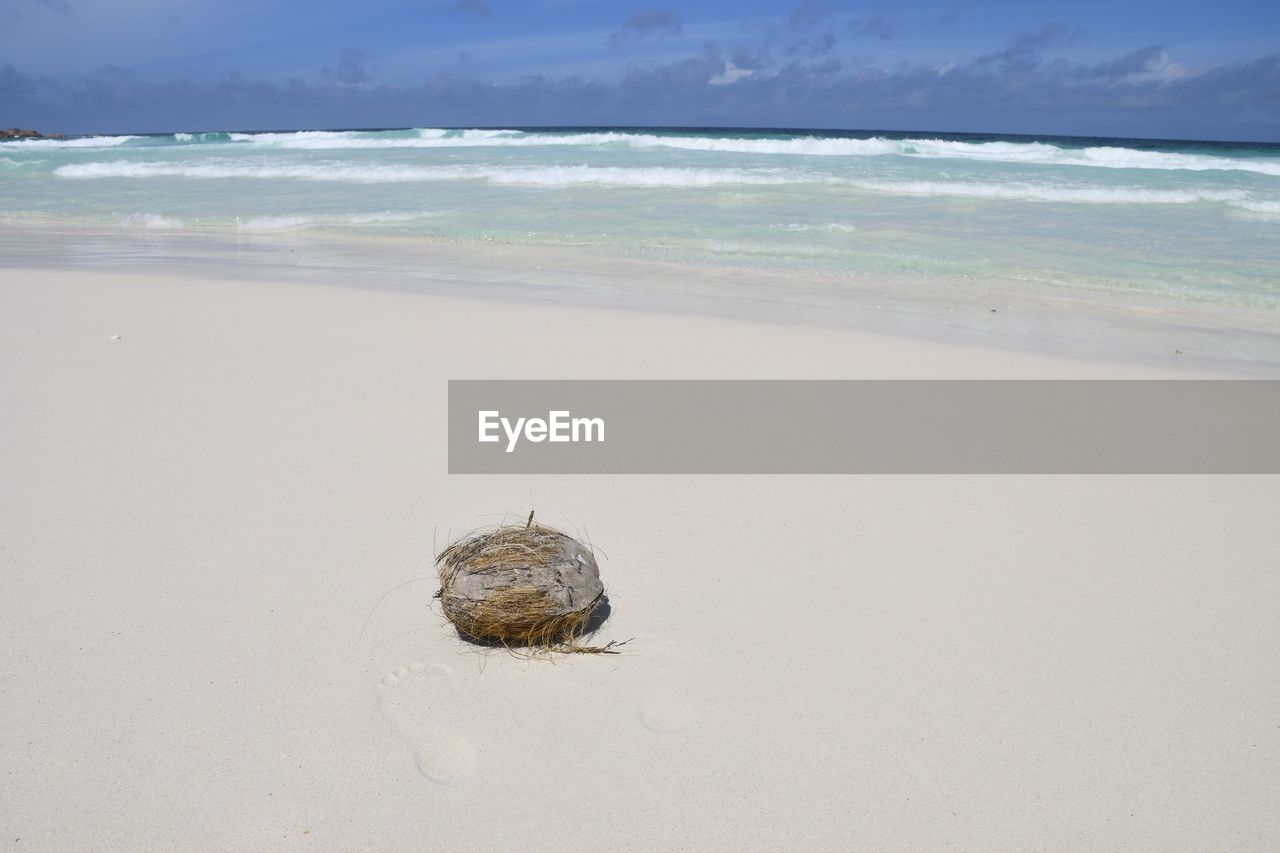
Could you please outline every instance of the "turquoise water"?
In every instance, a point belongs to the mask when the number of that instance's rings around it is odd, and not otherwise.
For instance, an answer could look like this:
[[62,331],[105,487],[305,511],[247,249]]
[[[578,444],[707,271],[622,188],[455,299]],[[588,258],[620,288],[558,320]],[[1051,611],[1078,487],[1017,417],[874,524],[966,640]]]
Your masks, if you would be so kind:
[[975,280],[1015,287],[1021,282],[1073,292],[1133,293],[1263,311],[1280,310],[1280,145],[918,134],[631,129],[493,130],[414,129],[371,131],[169,134],[0,143],[0,222],[123,227],[143,231],[374,236],[406,242],[585,247],[630,257],[796,273],[838,288],[842,280],[903,279],[964,285]]

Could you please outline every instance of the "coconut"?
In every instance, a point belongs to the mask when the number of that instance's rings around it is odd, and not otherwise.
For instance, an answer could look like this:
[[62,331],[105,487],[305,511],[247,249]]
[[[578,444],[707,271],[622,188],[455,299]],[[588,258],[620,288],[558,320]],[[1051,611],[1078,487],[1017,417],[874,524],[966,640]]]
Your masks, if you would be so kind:
[[527,525],[503,525],[494,530],[468,535],[450,545],[436,559],[442,589],[437,593],[445,614],[465,638],[488,644],[555,651],[600,653],[610,649],[581,646],[578,639],[586,632],[597,609],[603,609],[604,589],[592,549],[560,531],[532,523],[532,514]]

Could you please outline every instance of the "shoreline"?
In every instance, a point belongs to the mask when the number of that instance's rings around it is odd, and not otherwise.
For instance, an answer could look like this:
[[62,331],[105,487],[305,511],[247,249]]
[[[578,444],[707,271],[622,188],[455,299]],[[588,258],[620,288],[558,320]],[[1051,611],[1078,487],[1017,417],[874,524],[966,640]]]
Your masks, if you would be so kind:
[[[30,318],[41,317],[41,304],[129,306],[119,321],[100,325],[101,338],[115,344],[148,334],[145,320],[154,299],[170,304],[168,321],[181,324],[200,321],[176,312],[184,303],[243,306],[241,312],[266,311],[259,323],[287,315],[290,304],[331,311],[399,305],[406,315],[432,320],[423,333],[455,337],[452,327],[484,329],[493,343],[486,358],[453,359],[454,372],[446,378],[705,378],[709,379],[810,378],[889,379],[922,378],[989,379],[1073,379],[1226,378],[1225,374],[1181,363],[1167,368],[1114,360],[1070,358],[1043,352],[1010,350],[977,342],[936,341],[854,328],[609,305],[572,303],[555,299],[514,299],[498,294],[361,286],[331,280],[270,278],[243,270],[244,276],[165,272],[134,273],[96,269],[2,267],[13,279],[0,283],[0,291],[10,312]],[[574,338],[604,343],[603,331],[616,332],[623,343],[578,354]],[[534,332],[546,338],[541,357],[528,355],[527,348]],[[687,352],[698,352],[700,361],[690,362]],[[529,357],[514,358],[517,349]]]
[[123,227],[60,227],[50,224],[13,226],[0,233],[0,269],[95,270],[136,275],[272,281],[418,293],[502,303],[555,305],[738,320],[762,324],[850,331],[898,337],[918,343],[976,347],[1097,364],[1121,364],[1179,374],[1272,378],[1280,376],[1280,317],[1269,312],[1140,294],[1067,289],[1030,283],[972,283],[961,293],[943,281],[897,281],[871,278],[831,280],[819,276],[626,256],[599,250],[492,243],[435,242],[383,236],[217,231],[198,233]]

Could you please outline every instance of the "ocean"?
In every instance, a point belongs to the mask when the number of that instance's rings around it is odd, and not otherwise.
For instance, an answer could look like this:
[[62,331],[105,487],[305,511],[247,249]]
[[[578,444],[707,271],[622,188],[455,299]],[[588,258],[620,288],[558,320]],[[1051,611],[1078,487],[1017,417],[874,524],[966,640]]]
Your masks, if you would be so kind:
[[[735,281],[761,275],[773,282],[770,299],[784,303],[838,305],[839,294],[877,292],[933,305],[1011,307],[1021,294],[1046,301],[1227,317],[1248,314],[1265,335],[1280,312],[1280,144],[875,132],[625,128],[419,129],[133,135],[0,143],[0,224],[214,236],[238,240],[259,237],[385,247],[388,254],[424,247],[546,253],[561,250],[697,270],[702,298],[734,297]],[[654,284],[676,296],[681,283]]]

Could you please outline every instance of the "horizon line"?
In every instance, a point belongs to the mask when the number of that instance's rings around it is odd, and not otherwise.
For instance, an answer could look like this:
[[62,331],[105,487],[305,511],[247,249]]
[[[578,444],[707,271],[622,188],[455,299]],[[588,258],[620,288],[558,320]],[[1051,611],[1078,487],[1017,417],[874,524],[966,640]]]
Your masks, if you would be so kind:
[[[780,134],[865,135],[927,135],[957,137],[1004,137],[1034,140],[1048,139],[1071,140],[1110,140],[1150,144],[1171,143],[1184,143],[1267,146],[1280,148],[1280,140],[1232,139],[1201,137],[1141,137],[1081,134],[986,131],[955,131],[949,130],[739,125],[666,125],[596,124],[504,125],[424,125],[399,126],[259,128],[255,129],[218,128],[154,131],[97,132],[64,135],[67,140],[120,136],[157,137],[180,134],[233,133],[248,134],[326,132],[336,133],[405,131],[427,129],[450,130],[507,130],[521,132],[605,131],[612,132],[634,131],[772,133]],[[0,144],[22,141],[18,139],[4,139]],[[40,132],[42,138],[49,139],[51,135]]]

